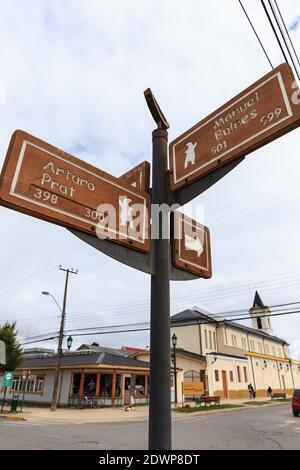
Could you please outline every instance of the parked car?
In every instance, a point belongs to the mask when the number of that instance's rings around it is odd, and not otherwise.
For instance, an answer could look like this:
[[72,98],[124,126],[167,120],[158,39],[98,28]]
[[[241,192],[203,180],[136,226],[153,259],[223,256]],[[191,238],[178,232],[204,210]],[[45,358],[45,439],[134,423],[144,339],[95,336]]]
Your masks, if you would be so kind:
[[293,413],[295,417],[299,416],[300,412],[300,389],[295,389],[292,400],[292,407]]

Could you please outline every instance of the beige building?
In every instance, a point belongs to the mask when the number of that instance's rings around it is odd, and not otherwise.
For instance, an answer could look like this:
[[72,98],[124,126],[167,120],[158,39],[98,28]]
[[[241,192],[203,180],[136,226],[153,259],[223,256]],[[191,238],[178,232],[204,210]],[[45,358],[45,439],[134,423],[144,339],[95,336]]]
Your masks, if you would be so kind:
[[[219,396],[223,399],[232,398],[249,398],[248,384],[252,385],[257,397],[264,397],[268,395],[267,391],[270,386],[273,392],[291,394],[294,388],[300,388],[300,361],[293,360],[289,357],[288,344],[285,340],[273,335],[272,324],[269,308],[264,305],[258,293],[256,292],[252,308],[249,311],[252,318],[252,328],[230,320],[216,321],[214,315],[202,309],[194,308],[183,311],[171,317],[171,335],[175,334],[177,338],[177,385],[178,403],[192,397],[182,397],[183,383],[194,381],[203,383],[203,387],[207,394]],[[135,353],[136,358],[145,361],[149,360],[149,353]]]

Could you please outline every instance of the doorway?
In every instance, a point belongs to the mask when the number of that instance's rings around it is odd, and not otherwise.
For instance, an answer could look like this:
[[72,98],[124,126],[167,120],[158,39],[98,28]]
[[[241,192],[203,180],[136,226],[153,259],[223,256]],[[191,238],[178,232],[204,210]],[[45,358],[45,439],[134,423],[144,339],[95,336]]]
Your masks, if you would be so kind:
[[284,392],[286,392],[285,378],[282,374],[282,381]]
[[223,389],[224,399],[228,398],[228,391],[227,378],[226,371],[222,371],[222,379]]
[[124,405],[130,405],[131,403],[131,377],[126,377],[125,375],[124,386]]

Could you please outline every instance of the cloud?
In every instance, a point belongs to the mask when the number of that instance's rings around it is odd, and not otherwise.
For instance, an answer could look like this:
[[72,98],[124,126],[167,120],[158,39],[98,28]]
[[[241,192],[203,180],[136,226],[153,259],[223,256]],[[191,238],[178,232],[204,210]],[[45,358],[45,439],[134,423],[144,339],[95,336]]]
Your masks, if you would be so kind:
[[300,16],[298,16],[294,18],[292,22],[288,28],[289,31],[293,31],[293,32],[297,30],[299,26],[300,20]]

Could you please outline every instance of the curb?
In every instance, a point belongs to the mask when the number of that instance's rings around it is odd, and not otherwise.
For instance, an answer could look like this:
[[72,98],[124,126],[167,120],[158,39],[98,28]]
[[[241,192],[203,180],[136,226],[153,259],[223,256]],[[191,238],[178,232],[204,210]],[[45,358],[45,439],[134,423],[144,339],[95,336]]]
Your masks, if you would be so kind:
[[13,416],[7,415],[0,415],[0,419],[12,421],[27,421],[27,419],[23,417],[19,416],[17,416],[11,415]]
[[[189,413],[177,412],[176,415],[177,419],[180,419],[189,417],[206,415],[219,413],[226,412],[240,411],[252,409],[258,409],[262,408],[275,406],[282,405],[286,404],[287,402],[285,403],[274,403],[266,404],[258,406],[252,405],[239,405],[238,407],[232,408],[223,409],[217,410],[219,409],[210,410],[198,411]],[[178,416],[181,415],[180,417]]]

